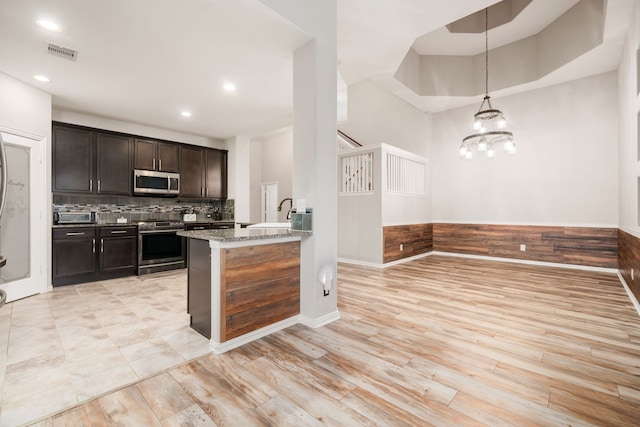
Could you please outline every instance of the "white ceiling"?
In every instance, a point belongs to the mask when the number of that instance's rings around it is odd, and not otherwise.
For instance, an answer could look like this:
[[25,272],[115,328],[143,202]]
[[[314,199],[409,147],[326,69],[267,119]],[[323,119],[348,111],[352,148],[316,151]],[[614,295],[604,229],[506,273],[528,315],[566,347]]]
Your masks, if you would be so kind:
[[[292,110],[292,51],[308,41],[310,37],[255,0],[0,0],[0,71],[52,94],[54,108],[75,111],[198,135],[223,139],[236,135],[262,135],[291,124]],[[451,35],[441,29],[447,24],[492,4],[497,0],[338,0],[338,61],[340,74],[348,84],[369,80],[424,111],[438,111],[479,101],[474,98],[418,97],[392,77],[411,45],[424,54],[474,54],[483,50],[484,35]],[[608,0],[604,44],[540,81],[500,91],[504,95],[616,69],[619,62],[633,0]],[[496,47],[538,32],[579,0],[536,0],[511,23],[491,31],[491,46]],[[44,48],[45,39],[78,50],[77,62],[72,62],[49,55]],[[43,18],[55,20],[63,29],[54,34],[37,26],[36,21]],[[53,80],[44,85],[32,79],[33,74],[46,74]],[[227,93],[221,87],[227,80],[237,85],[236,93]],[[192,111],[191,118],[180,117],[181,110]]]

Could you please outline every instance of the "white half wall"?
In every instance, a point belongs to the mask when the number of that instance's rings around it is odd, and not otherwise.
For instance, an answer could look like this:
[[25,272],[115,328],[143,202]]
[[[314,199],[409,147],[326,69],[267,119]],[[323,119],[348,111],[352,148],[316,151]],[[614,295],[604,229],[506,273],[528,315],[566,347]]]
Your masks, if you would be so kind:
[[630,18],[629,30],[618,72],[620,120],[619,165],[619,228],[640,238],[640,161],[640,140],[638,118],[640,99],[638,95],[640,84],[638,61],[638,47],[640,43],[640,1],[635,1],[634,9]]
[[493,160],[475,153],[472,160],[460,159],[457,150],[462,138],[472,131],[472,118],[479,104],[455,109],[433,115],[434,130],[432,147],[433,207],[433,222],[449,222],[616,227],[618,222],[618,108],[616,72],[603,74],[503,98],[492,100],[495,108],[501,109],[507,117],[509,130],[513,132],[518,152],[511,158],[500,148]]

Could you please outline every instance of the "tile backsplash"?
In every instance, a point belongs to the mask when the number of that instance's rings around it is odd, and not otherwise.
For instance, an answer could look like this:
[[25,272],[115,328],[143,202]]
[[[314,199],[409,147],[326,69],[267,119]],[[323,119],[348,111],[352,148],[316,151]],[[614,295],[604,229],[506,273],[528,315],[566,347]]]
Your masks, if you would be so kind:
[[217,220],[234,220],[234,200],[230,199],[224,200],[216,200],[204,202],[184,201],[174,198],[138,197],[100,197],[70,196],[53,194],[53,212],[83,211],[93,211],[97,212],[98,223],[115,223],[117,218],[124,217],[130,222],[154,219],[182,219],[182,213],[195,213],[198,221]]

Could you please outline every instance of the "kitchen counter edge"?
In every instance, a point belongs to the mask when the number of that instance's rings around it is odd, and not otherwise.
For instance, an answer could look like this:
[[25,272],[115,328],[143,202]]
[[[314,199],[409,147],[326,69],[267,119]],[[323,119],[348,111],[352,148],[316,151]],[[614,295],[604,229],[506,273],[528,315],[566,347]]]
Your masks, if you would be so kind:
[[183,231],[178,231],[177,234],[184,237],[219,242],[231,242],[257,240],[296,237],[307,237],[313,234],[309,231],[292,230],[283,228],[265,229],[258,229],[236,228],[234,229],[203,230]]

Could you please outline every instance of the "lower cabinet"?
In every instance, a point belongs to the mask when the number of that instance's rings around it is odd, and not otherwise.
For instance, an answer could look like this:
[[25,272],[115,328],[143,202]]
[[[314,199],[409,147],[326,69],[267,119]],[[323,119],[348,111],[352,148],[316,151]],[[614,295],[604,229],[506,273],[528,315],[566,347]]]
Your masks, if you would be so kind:
[[99,273],[116,273],[135,274],[137,258],[137,238],[136,227],[100,227],[100,254]]
[[54,286],[76,283],[80,283],[92,277],[96,274],[96,227],[78,228],[70,228],[53,229],[52,240],[52,273]]
[[134,275],[137,267],[137,234],[135,225],[125,227],[77,227],[55,228],[52,232],[52,281],[54,286],[68,285],[130,275]]

